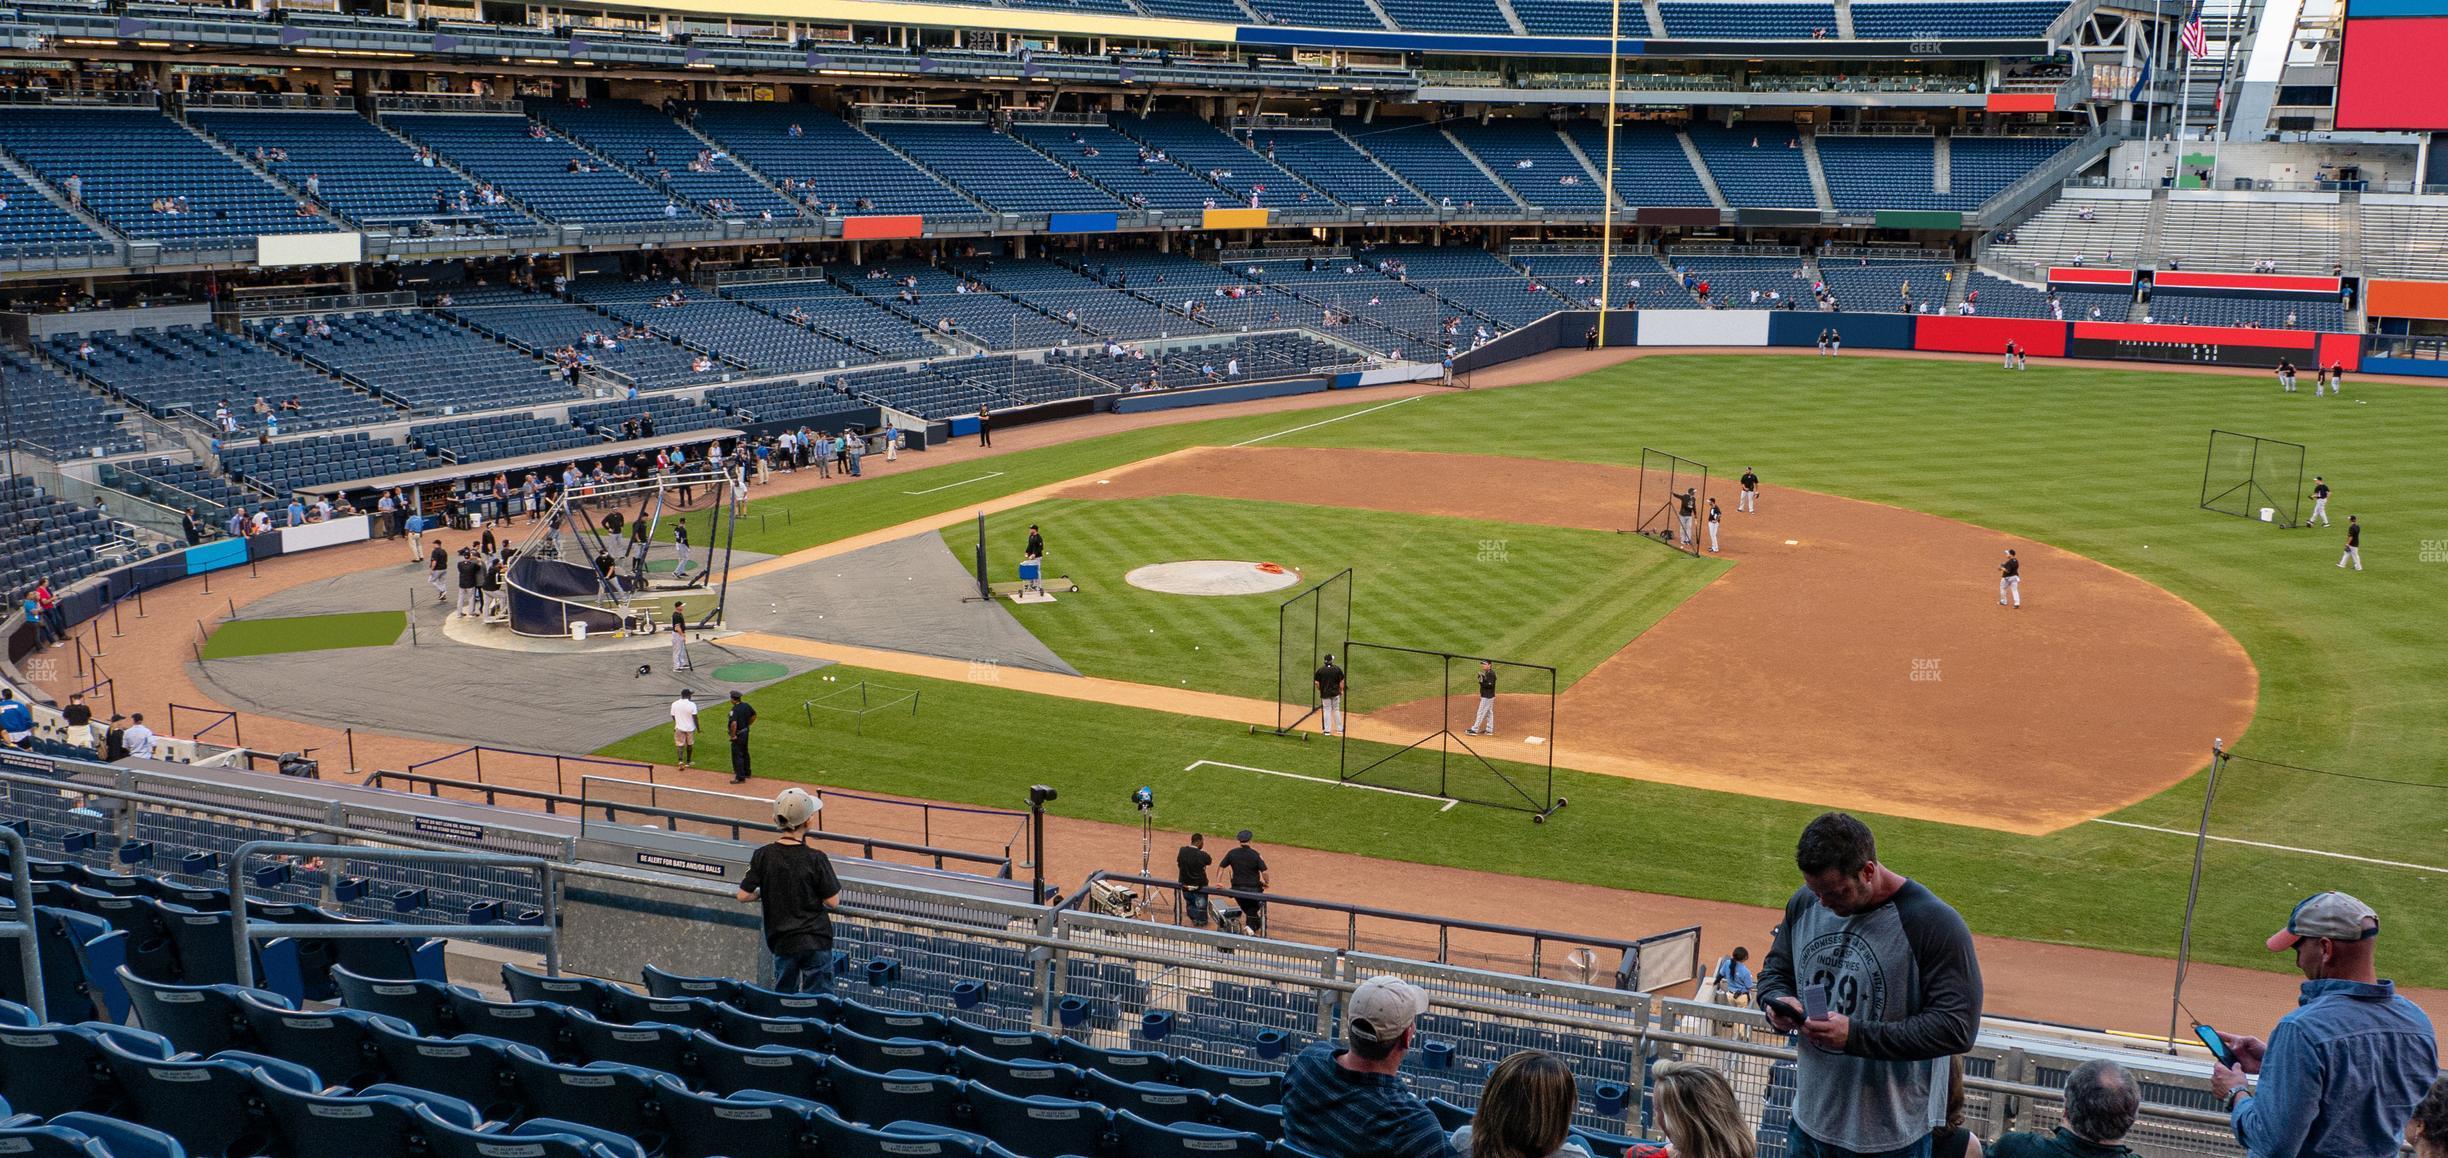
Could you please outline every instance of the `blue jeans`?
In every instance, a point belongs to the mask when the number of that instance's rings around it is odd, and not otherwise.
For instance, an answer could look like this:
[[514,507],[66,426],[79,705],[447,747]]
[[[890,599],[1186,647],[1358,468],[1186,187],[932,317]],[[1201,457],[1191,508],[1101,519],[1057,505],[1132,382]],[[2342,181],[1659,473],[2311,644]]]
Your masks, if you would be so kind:
[[830,950],[817,950],[795,955],[775,955],[775,990],[785,993],[798,993],[830,990],[834,964],[840,954]]
[[1182,893],[1186,921],[1190,924],[1200,927],[1209,925],[1209,900],[1202,891],[1185,888]]
[[1806,1134],[1797,1123],[1789,1120],[1787,1139],[1786,1158],[1931,1158],[1930,1140],[1926,1133],[1914,1142],[1904,1147],[1888,1151],[1862,1152],[1849,1150],[1822,1142]]

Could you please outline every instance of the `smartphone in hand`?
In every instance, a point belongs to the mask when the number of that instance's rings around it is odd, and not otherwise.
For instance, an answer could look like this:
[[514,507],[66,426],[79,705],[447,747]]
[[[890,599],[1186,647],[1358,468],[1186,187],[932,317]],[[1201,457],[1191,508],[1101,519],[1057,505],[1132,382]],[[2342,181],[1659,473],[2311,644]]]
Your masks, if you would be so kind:
[[2215,1029],[2204,1024],[2196,1023],[2193,1028],[2197,1036],[2219,1065],[2233,1067],[2237,1064],[2235,1056]]
[[1768,1002],[1770,1006],[1787,1018],[1797,1023],[1807,1020],[1807,1011],[1800,1003],[1789,997],[1780,997]]
[[1827,988],[1824,984],[1814,983],[1803,988],[1801,994],[1806,1020],[1822,1020],[1828,1015]]

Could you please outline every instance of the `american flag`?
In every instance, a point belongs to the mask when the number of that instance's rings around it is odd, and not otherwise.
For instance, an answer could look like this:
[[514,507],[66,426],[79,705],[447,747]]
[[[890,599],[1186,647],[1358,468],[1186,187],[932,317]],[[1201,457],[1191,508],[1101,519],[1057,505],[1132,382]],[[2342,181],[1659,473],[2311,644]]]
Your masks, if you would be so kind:
[[2206,36],[2202,20],[2202,4],[2196,0],[2188,22],[2180,31],[2180,45],[2188,58],[2199,58],[2206,55]]

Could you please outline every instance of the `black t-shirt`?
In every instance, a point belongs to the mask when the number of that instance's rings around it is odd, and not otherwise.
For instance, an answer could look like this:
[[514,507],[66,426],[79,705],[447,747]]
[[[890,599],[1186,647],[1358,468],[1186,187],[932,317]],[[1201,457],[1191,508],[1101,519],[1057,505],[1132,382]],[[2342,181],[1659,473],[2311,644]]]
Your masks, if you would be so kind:
[[66,724],[72,727],[82,727],[88,725],[92,717],[91,707],[82,703],[72,703],[62,709],[62,716]]
[[834,939],[832,919],[822,902],[841,893],[840,884],[828,857],[822,851],[792,843],[776,842],[761,847],[753,854],[748,871],[741,881],[741,888],[758,894],[762,907],[766,943],[776,955],[790,956],[831,949]]
[[2353,547],[2359,547],[2359,540],[2361,528],[2359,523],[2350,523],[2348,530],[2348,546]]
[[2330,487],[2324,482],[2315,485],[2312,491],[2314,497],[2320,499],[2324,499],[2330,496]]
[[733,702],[730,710],[729,721],[739,740],[745,740],[756,717],[756,710],[747,702],[743,700]]
[[479,587],[482,575],[482,563],[471,556],[459,560],[457,564],[458,586],[463,589]]
[[1497,676],[1492,669],[1483,669],[1476,675],[1480,698],[1493,698],[1496,693]]
[[671,616],[671,628],[675,631],[683,631],[687,624],[685,611],[675,607]]
[[1759,480],[1755,473],[1747,471],[1741,477],[1740,481],[1743,489],[1748,490],[1756,490]]
[[1345,677],[1344,671],[1330,661],[1319,668],[1313,675],[1321,696],[1333,697],[1342,694]]
[[1687,493],[1679,497],[1681,515],[1688,517],[1695,513],[1698,501],[1694,495]]
[[2019,577],[2019,558],[2009,557],[2001,565],[2002,577]]
[[1203,887],[1208,885],[1208,869],[1214,859],[1202,848],[1184,844],[1177,852],[1177,880],[1186,886]]
[[429,554],[428,559],[429,571],[442,571],[448,566],[449,557],[446,551],[438,545]]
[[1025,549],[1025,555],[1029,557],[1041,557],[1044,552],[1044,544],[1041,534],[1032,531],[1028,537]]
[[1238,845],[1225,855],[1221,863],[1228,872],[1232,889],[1240,891],[1260,891],[1265,887],[1260,879],[1267,867],[1263,858],[1252,845]]

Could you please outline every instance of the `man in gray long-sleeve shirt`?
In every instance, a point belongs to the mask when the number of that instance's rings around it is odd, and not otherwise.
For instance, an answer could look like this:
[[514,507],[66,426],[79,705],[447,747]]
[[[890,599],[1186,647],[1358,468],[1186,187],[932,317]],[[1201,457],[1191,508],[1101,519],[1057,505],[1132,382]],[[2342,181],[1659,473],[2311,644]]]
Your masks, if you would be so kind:
[[[1949,1057],[1968,1051],[1977,1036],[1983,989],[1971,937],[1962,917],[1927,889],[1879,863],[1873,836],[1865,824],[1845,813],[1829,812],[1809,823],[1798,842],[1796,859],[1806,885],[1789,900],[1758,980],[1758,1003],[1775,1029],[1801,1035],[1787,1158],[1840,1158],[1847,1155],[1928,1158],[1930,1128],[1943,1121]],[[1815,986],[1824,997],[1825,1015],[1805,1020],[1805,992]]]

